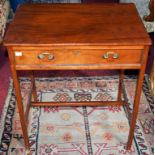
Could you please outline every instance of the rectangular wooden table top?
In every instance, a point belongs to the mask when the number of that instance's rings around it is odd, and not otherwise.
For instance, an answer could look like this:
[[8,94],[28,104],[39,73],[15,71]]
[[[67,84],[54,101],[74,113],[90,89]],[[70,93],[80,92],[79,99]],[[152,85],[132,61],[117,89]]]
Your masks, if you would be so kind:
[[150,45],[151,42],[134,5],[132,4],[27,4],[25,5],[21,5],[18,9],[14,19],[9,28],[7,32],[3,43],[7,46],[40,46],[63,45]]

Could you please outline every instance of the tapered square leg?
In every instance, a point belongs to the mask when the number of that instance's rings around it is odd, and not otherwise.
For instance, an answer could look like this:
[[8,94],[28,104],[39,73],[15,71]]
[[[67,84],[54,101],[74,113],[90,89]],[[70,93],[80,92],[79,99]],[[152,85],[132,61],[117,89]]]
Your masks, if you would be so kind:
[[128,150],[131,149],[133,139],[134,135],[134,131],[136,123],[136,121],[138,113],[139,105],[141,94],[142,87],[143,83],[143,81],[145,70],[147,59],[148,55],[148,51],[149,49],[147,45],[144,49],[143,54],[142,60],[141,63],[142,65],[140,71],[139,69],[139,74],[138,76],[136,89],[135,93],[136,91],[134,102],[132,114],[131,121],[129,121],[130,123],[130,128],[128,140],[127,144],[127,148]]
[[[22,130],[23,134],[24,141],[25,147],[26,150],[30,150],[30,146],[29,142],[27,123],[25,116],[25,114],[24,110],[22,97],[21,95],[20,82],[18,78],[17,71],[15,68],[15,66],[14,62],[10,65],[12,73],[12,74],[14,85],[15,92],[16,96],[16,101],[19,113],[19,116]],[[10,53],[9,51],[9,56],[10,60],[14,60],[14,56],[12,50],[13,49],[9,49]]]
[[[20,88],[19,81],[17,76],[17,72],[15,71],[14,70],[12,74],[13,76],[14,85],[16,96],[17,106],[19,111],[20,121],[23,134],[24,142],[26,150],[30,150],[29,140],[27,127],[25,115],[23,105],[21,93]],[[13,70],[13,69],[11,66],[12,70]]]
[[34,72],[32,71],[30,71],[30,76],[32,84],[32,93],[34,101],[35,102],[37,102],[37,95],[35,81]]
[[118,91],[118,101],[121,101],[122,99],[122,87],[124,75],[124,70],[120,70],[119,78]]

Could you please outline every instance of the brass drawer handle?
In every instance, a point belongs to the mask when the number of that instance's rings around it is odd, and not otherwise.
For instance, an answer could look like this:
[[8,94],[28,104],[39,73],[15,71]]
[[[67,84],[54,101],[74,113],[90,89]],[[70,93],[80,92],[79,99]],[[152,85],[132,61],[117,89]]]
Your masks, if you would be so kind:
[[38,54],[38,59],[42,60],[43,59],[46,57],[48,57],[48,60],[53,60],[54,59],[54,55],[47,52],[43,52],[45,53]]
[[103,54],[102,58],[104,59],[108,59],[110,56],[111,54],[113,59],[118,59],[119,58],[119,54],[117,53],[112,52],[108,52],[104,54]]

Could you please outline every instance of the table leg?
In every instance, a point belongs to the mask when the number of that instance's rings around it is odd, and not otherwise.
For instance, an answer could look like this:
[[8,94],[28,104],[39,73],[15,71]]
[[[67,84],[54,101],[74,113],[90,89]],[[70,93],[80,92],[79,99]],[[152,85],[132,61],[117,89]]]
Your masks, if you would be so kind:
[[12,73],[14,84],[15,91],[16,95],[17,106],[19,111],[20,121],[23,134],[24,141],[26,150],[30,150],[30,148],[28,134],[26,120],[25,118],[23,105],[21,93],[20,86],[17,74],[17,71],[14,69],[15,68],[11,66]]
[[122,98],[122,87],[124,75],[124,70],[120,70],[119,78],[118,91],[118,101],[121,101],[122,100],[121,96]]
[[131,149],[132,142],[134,135],[134,131],[136,123],[136,121],[138,113],[139,105],[141,94],[142,87],[143,83],[143,81],[145,70],[147,60],[149,47],[145,47],[143,54],[142,63],[141,61],[142,66],[140,70],[139,69],[139,73],[137,81],[136,92],[134,102],[132,116],[131,121],[129,121],[130,123],[130,128],[128,140],[127,145],[127,150]]
[[30,76],[32,84],[32,93],[34,101],[35,102],[37,102],[37,95],[35,82],[34,73],[32,70],[30,73]]

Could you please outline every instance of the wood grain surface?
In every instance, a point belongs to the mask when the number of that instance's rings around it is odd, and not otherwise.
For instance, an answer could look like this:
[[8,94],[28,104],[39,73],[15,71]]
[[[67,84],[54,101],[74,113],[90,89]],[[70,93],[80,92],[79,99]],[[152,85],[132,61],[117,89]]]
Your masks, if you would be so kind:
[[[103,65],[112,64],[139,64],[141,63],[142,51],[143,50],[123,50],[119,49],[117,50],[113,50],[109,49],[105,50],[100,49],[84,50],[78,49],[80,50],[62,50],[64,49],[59,50],[55,49],[56,50],[42,50],[36,49],[38,50],[22,50],[17,52],[21,52],[22,56],[15,56],[15,61],[16,65],[62,65],[83,65],[87,64],[91,65],[96,64],[105,64]],[[39,55],[43,55],[45,52],[44,58],[40,59],[38,57]],[[109,54],[109,58],[105,59],[104,56],[105,54]],[[113,58],[114,53],[118,55],[118,58]],[[53,56],[53,59],[48,60],[49,56]],[[16,50],[14,54],[15,55],[16,54]]]
[[142,45],[140,44],[150,45],[151,43],[150,39],[143,25],[135,7],[134,4],[27,4],[25,5],[21,5],[18,9],[14,19],[7,31],[4,41],[4,45],[16,45],[20,46],[27,45],[25,46],[33,45],[37,46],[60,45],[124,45]]

